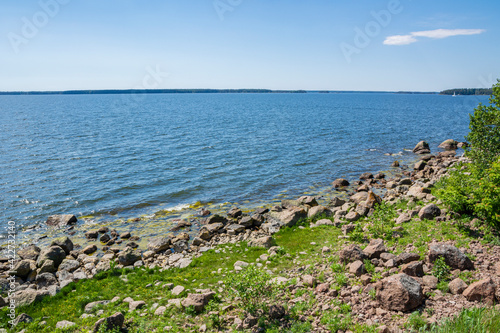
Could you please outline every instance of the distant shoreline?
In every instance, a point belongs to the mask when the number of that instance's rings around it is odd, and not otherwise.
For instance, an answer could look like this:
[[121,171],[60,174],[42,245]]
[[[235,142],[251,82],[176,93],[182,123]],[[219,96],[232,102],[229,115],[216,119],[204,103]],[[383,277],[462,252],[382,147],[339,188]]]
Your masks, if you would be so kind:
[[335,93],[375,93],[398,94],[440,94],[437,92],[429,92],[391,91],[340,91],[318,90],[311,91],[301,90],[280,90],[258,89],[127,89],[123,90],[113,89],[108,90],[78,90],[56,91],[0,91],[0,95],[90,95],[94,94],[98,95],[109,94],[160,94],[183,93]]

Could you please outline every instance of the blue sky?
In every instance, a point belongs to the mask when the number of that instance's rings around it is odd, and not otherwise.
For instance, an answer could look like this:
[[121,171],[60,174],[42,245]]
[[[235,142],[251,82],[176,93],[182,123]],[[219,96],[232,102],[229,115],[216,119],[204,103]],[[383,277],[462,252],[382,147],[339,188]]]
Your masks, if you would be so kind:
[[361,0],[320,0],[312,1],[284,0],[151,0],[147,1],[117,0],[26,0],[2,2],[0,13],[0,91],[35,90],[166,88],[249,88],[325,90],[388,90],[435,91],[457,87],[489,87],[500,75],[500,20],[500,2],[491,0],[478,2],[459,0],[450,1],[404,0],[377,1]]

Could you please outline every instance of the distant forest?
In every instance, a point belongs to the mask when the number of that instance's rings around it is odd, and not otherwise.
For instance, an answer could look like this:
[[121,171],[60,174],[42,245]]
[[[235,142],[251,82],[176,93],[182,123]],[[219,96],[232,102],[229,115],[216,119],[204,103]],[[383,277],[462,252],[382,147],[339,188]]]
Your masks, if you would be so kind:
[[492,93],[492,88],[462,88],[458,89],[453,89],[445,90],[440,92],[441,95],[491,95]]
[[304,93],[307,91],[301,90],[279,90],[257,89],[130,89],[128,90],[80,90],[58,91],[38,91],[0,92],[0,95],[53,95],[98,94],[155,94],[178,93]]

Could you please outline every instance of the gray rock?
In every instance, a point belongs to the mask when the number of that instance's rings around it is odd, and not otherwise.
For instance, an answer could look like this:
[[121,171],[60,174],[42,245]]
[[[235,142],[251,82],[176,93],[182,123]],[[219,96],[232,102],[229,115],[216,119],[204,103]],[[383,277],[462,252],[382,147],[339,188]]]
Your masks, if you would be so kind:
[[474,269],[474,265],[470,259],[456,247],[445,243],[434,243],[429,245],[429,249],[428,258],[431,263],[435,262],[439,257],[443,257],[447,265],[453,268],[463,270],[470,270]]
[[215,294],[215,292],[210,291],[210,292],[198,294],[188,294],[188,295],[183,301],[182,299],[181,305],[185,308],[189,307],[193,307],[195,311],[199,313],[199,312],[203,311],[204,307],[208,304],[210,300],[212,300]]
[[265,236],[256,239],[252,239],[248,241],[248,246],[251,247],[261,247],[269,249],[270,248],[275,245],[275,240],[270,236]]
[[129,303],[129,310],[132,311],[140,309],[144,307],[145,307],[146,303],[143,301],[133,301]]
[[85,237],[90,240],[95,240],[97,239],[99,234],[97,230],[90,230],[92,231],[88,231],[85,233]]
[[123,326],[125,320],[124,315],[120,312],[118,312],[107,318],[102,318],[98,320],[95,324],[93,329],[93,333],[98,333],[101,328],[102,325],[104,327],[104,331],[110,330],[119,329]]
[[273,220],[277,222],[283,226],[291,226],[295,225],[298,221],[307,217],[307,213],[304,209],[300,207],[292,206],[292,207],[285,209],[280,212],[276,212],[272,211],[268,213],[268,220]]
[[51,260],[45,260],[43,264],[38,271],[37,274],[48,273],[53,273],[57,271],[56,267],[54,266],[54,262]]
[[351,222],[357,221],[361,216],[359,213],[355,211],[352,211],[348,213],[347,214],[344,218],[348,221]]
[[379,258],[381,254],[386,252],[387,250],[382,239],[372,239],[369,244],[363,251],[367,254],[370,259],[375,258]]
[[67,254],[68,254],[72,251],[73,251],[74,246],[72,241],[71,240],[71,239],[66,236],[55,239],[55,240],[52,241],[51,246],[58,246],[62,248],[65,252]]
[[273,320],[277,320],[282,318],[284,317],[286,313],[285,308],[281,305],[271,305],[269,308],[269,318]]
[[110,303],[110,301],[108,300],[105,300],[101,301],[96,301],[88,303],[85,307],[84,310],[85,313],[91,313],[95,307],[96,307],[99,305],[106,305]]
[[335,197],[330,201],[330,205],[334,207],[340,207],[346,203],[345,200],[342,199],[337,197]]
[[20,258],[24,259],[27,259],[36,261],[41,250],[40,248],[34,245],[31,245],[27,247],[18,251],[17,250],[17,254]]
[[350,264],[349,268],[349,272],[359,277],[360,276],[367,272],[366,271],[365,266],[363,262],[359,260],[357,260]]
[[[108,234],[104,234],[100,237],[99,241],[100,239],[100,242],[104,243],[108,243],[111,239],[111,236]],[[111,243],[110,245],[112,245]]]
[[148,250],[153,251],[156,253],[158,253],[165,250],[169,248],[171,244],[171,239],[168,237],[158,237],[150,239],[150,240],[148,244]]
[[463,291],[463,296],[469,301],[480,301],[485,303],[491,305],[495,302],[495,298],[496,286],[493,280],[489,277],[487,278],[473,283]]
[[65,258],[66,256],[66,252],[59,246],[50,246],[50,247],[43,249],[40,253],[38,257],[37,264],[38,267],[41,267],[46,260],[52,260],[54,263],[54,267],[58,267]]
[[411,262],[420,260],[420,255],[417,253],[402,253],[400,254],[394,258],[395,264],[398,266],[409,263]]
[[410,276],[421,277],[424,275],[423,267],[423,263],[419,261],[414,261],[409,263],[405,264],[401,267],[401,272],[406,274]]
[[74,326],[77,325],[73,322],[65,320],[64,320],[56,323],[56,329],[66,329]]
[[97,251],[97,246],[93,244],[91,245],[89,245],[82,250],[82,253],[89,255]]
[[46,272],[48,273],[42,273],[37,275],[35,281],[39,288],[49,287],[49,286],[57,284],[57,280],[54,274],[50,273]]
[[452,139],[447,139],[438,146],[438,148],[441,148],[447,150],[456,150],[458,147],[458,142]]
[[18,291],[13,294],[12,299],[18,307],[21,306],[29,305],[36,301],[41,299],[41,298],[46,295],[44,293],[40,293],[36,290],[28,288],[23,290]]
[[448,285],[450,292],[455,295],[461,294],[467,289],[467,285],[462,279],[458,278],[452,280]]
[[14,267],[13,271],[17,273],[14,274],[22,278],[26,278],[31,272],[36,270],[36,262],[33,260],[25,259],[20,261],[19,261]]
[[229,231],[231,231],[235,233],[240,233],[246,230],[244,225],[236,224],[232,224],[227,226],[226,225],[226,230]]
[[237,208],[238,207],[234,207],[228,211],[227,214],[229,217],[236,218],[242,215],[242,213],[241,209]]
[[350,197],[350,200],[357,204],[361,203],[362,202],[367,200],[368,198],[368,192],[358,192]]
[[68,259],[64,259],[59,266],[59,269],[60,271],[65,270],[69,272],[72,272],[77,269],[80,265],[80,263],[76,260]]
[[417,154],[427,154],[431,152],[429,147],[428,143],[424,141],[421,141],[414,147],[413,152]]
[[439,207],[432,203],[425,206],[419,211],[418,215],[420,219],[427,219],[431,220],[435,217],[440,215],[441,213],[441,211]]
[[55,215],[49,216],[46,222],[47,225],[50,226],[62,227],[63,226],[72,225],[76,223],[77,222],[77,218],[73,215],[69,214],[64,214],[66,215]]
[[25,313],[21,313],[13,322],[14,326],[16,326],[20,323],[31,323],[33,320],[34,319]]
[[363,261],[363,260],[368,258],[366,254],[356,245],[355,244],[351,244],[346,247],[339,252],[339,259],[344,263],[356,261],[358,260]]
[[315,218],[321,216],[323,216],[327,217],[332,216],[332,211],[325,207],[320,205],[316,205],[308,210],[307,214],[308,218]]
[[409,311],[421,305],[424,299],[421,285],[416,280],[403,273],[402,274],[392,275],[376,283],[376,297],[381,307],[387,310],[396,311]]
[[177,285],[179,286],[175,286],[172,290],[171,293],[173,294],[171,295],[177,296],[181,294],[185,289],[183,286]]
[[133,265],[136,261],[141,260],[141,254],[139,250],[134,250],[130,247],[126,247],[124,250],[119,253],[117,257],[119,264],[126,266]]
[[349,182],[345,179],[340,178],[333,181],[332,185],[336,188],[342,187],[349,186]]
[[436,289],[437,288],[438,280],[437,278],[431,275],[425,275],[423,278],[423,284],[428,287],[432,289]]

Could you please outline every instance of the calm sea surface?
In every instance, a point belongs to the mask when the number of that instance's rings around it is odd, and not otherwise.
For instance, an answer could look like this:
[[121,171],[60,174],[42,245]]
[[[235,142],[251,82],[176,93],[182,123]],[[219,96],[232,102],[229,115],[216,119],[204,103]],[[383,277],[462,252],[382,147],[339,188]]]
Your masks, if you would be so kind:
[[186,94],[130,95],[80,95],[0,96],[0,208],[2,225],[11,220],[23,227],[38,224],[52,214],[71,213],[80,216],[125,218],[193,204],[243,203],[250,206],[281,197],[295,197],[304,193],[315,193],[327,188],[335,178],[342,177],[353,179],[363,172],[386,170],[395,159],[410,161],[415,156],[409,151],[419,140],[427,140],[435,152],[439,143],[449,138],[461,141],[468,130],[468,115],[479,102],[487,103],[487,97],[361,93],[324,94],[309,93],[305,94]]

